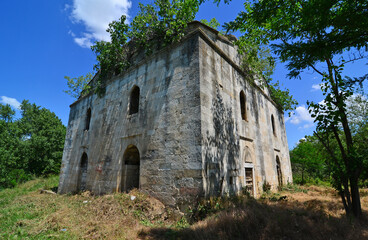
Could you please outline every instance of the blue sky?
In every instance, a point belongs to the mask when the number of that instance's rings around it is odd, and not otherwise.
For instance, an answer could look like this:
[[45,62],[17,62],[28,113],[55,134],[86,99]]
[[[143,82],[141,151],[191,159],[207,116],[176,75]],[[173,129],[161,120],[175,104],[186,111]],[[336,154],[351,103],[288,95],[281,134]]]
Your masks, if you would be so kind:
[[[108,35],[104,30],[109,22],[117,20],[123,13],[131,18],[137,13],[138,1],[122,0],[38,0],[34,1],[24,0],[16,0],[14,1],[3,1],[0,16],[0,25],[3,33],[0,39],[1,54],[0,63],[1,76],[0,103],[10,103],[13,107],[18,107],[20,102],[24,99],[55,112],[66,126],[69,113],[69,105],[75,100],[63,92],[67,87],[64,76],[76,77],[92,71],[96,58],[88,46],[95,40],[108,40]],[[287,87],[300,104],[291,118],[286,117],[286,125],[289,145],[290,149],[297,143],[299,139],[313,132],[314,128],[313,120],[309,115],[306,108],[306,101],[311,100],[319,103],[323,98],[318,86],[320,82],[320,77],[310,71],[301,75],[302,80],[290,80],[286,78],[287,71],[283,64],[279,63],[273,77]],[[196,18],[209,20],[214,17],[221,23],[233,20],[242,8],[243,1],[234,0],[228,5],[222,4],[218,6],[209,2],[201,6]],[[358,76],[366,73],[367,67],[363,62],[357,62],[348,66],[345,73],[350,76]],[[140,1],[145,4],[149,1]]]

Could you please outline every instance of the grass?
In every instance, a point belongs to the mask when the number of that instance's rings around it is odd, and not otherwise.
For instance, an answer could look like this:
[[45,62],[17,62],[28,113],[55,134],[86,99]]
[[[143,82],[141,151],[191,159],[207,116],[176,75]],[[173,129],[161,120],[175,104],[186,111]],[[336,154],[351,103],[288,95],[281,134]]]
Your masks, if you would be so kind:
[[[267,192],[261,199],[257,200],[244,196],[206,199],[202,201],[187,214],[187,218],[174,211],[167,208],[159,201],[135,190],[127,194],[116,194],[101,196],[94,196],[87,192],[77,195],[40,194],[40,189],[55,189],[58,184],[58,177],[32,180],[15,188],[0,191],[0,239],[189,239],[193,240],[198,239],[368,239],[368,226],[365,222],[359,223],[345,217],[343,209],[338,197],[333,189],[327,187],[286,185],[279,193]],[[362,205],[366,216],[368,208],[368,190],[362,190]],[[133,201],[131,195],[136,197]]]

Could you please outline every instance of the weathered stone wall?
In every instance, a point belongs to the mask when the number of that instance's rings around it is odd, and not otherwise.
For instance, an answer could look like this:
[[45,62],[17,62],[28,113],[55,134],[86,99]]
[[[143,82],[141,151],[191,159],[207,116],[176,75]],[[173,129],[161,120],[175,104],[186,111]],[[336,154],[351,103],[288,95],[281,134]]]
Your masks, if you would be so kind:
[[[77,101],[71,107],[60,178],[59,192],[63,193],[77,191],[80,162],[83,152],[88,154],[88,172],[86,188],[98,194],[124,190],[124,168],[123,155],[129,144],[138,147],[140,158],[140,188],[149,192],[158,197],[168,204],[174,204],[178,201],[184,201],[188,195],[197,195],[201,188],[201,154],[199,80],[198,45],[198,36],[193,36],[184,42],[160,52],[142,62],[128,71],[123,75],[111,80],[107,86],[105,97],[99,98],[94,94]],[[138,113],[129,115],[129,102],[130,92],[134,86],[138,86],[140,90],[139,109]],[[89,130],[84,130],[87,108],[91,108],[92,116]]]
[[[112,79],[108,82],[105,95],[101,98],[91,94],[78,100],[71,107],[60,176],[59,193],[76,192],[85,188],[97,194],[124,191],[136,185],[170,205],[180,205],[192,200],[198,196],[223,194],[240,191],[245,183],[245,167],[253,171],[255,196],[261,192],[262,184],[267,181],[274,187],[278,185],[276,162],[276,155],[280,159],[283,182],[292,182],[291,173],[283,115],[275,106],[267,95],[247,82],[238,66],[240,60],[233,45],[215,31],[198,23],[190,24],[190,33],[179,43],[164,49],[144,59],[138,56],[136,60],[143,59],[123,74]],[[132,90],[139,86],[139,108],[137,113],[130,114],[130,101]],[[246,120],[242,120],[240,108],[240,91],[244,91],[246,99]],[[88,155],[87,171],[82,174],[81,163],[83,153]],[[88,109],[92,110],[89,130],[85,130]],[[272,130],[271,115],[274,115],[275,135]],[[139,170],[139,177],[134,177]]]
[[[245,185],[245,167],[253,168],[253,177],[254,195],[258,197],[262,190],[263,183],[268,182],[274,190],[279,184],[276,163],[276,156],[280,160],[282,179],[283,183],[292,182],[292,177],[283,113],[278,110],[268,95],[258,88],[248,82],[238,66],[239,58],[227,57],[227,53],[232,53],[236,51],[235,47],[212,35],[206,34],[201,37],[199,44],[201,91],[202,136],[203,134],[202,156],[204,187],[206,195],[223,194],[240,191]],[[241,115],[240,96],[241,91],[245,92],[246,112],[246,120],[243,120]],[[271,115],[275,116],[274,121],[275,134],[274,135],[271,120]]]

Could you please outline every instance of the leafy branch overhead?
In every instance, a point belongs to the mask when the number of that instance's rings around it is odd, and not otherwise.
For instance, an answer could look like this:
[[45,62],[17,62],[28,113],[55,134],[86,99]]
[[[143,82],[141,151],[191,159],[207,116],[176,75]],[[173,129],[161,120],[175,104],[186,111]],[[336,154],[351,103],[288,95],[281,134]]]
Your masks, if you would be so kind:
[[[297,102],[290,93],[288,89],[282,90],[279,81],[273,81],[271,77],[274,71],[275,67],[275,59],[272,55],[269,47],[268,42],[259,42],[255,40],[256,36],[251,36],[247,34],[243,34],[235,43],[237,47],[239,55],[241,59],[241,67],[247,74],[252,82],[257,80],[255,78],[261,79],[258,83],[261,87],[265,87],[269,89],[271,97],[281,110],[286,111],[294,110],[297,104]],[[230,31],[229,24],[225,24],[225,27]]]
[[98,76],[97,89],[99,93],[103,93],[104,82],[109,78],[122,72],[131,66],[133,55],[143,50],[146,55],[150,55],[154,51],[178,41],[184,36],[184,31],[188,22],[193,21],[198,10],[199,4],[197,0],[155,0],[153,4],[139,4],[139,13],[135,16],[130,25],[126,24],[126,16],[122,16],[119,21],[113,21],[107,30],[110,34],[111,42],[101,41],[97,42],[92,46],[92,50],[97,56],[97,63],[94,68],[99,74]]

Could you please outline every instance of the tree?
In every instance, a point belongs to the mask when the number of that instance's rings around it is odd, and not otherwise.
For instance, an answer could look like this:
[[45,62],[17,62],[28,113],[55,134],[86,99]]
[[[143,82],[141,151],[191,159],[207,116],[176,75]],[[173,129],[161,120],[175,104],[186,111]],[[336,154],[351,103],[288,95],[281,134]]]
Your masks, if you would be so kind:
[[[233,43],[237,46],[238,53],[241,58],[241,69],[247,73],[248,79],[250,81],[253,83],[259,79],[258,83],[260,87],[269,89],[272,100],[279,106],[280,110],[285,111],[294,110],[297,104],[297,102],[290,93],[288,89],[282,90],[279,81],[273,81],[271,77],[274,71],[275,67],[275,62],[274,58],[271,54],[270,48],[266,45],[262,44],[258,44],[249,40],[246,36],[242,36]],[[220,25],[216,18],[212,18],[209,22],[203,18],[201,22],[217,30]],[[225,35],[227,34],[223,31],[220,31],[220,34]]]
[[83,76],[72,78],[68,76],[63,77],[67,80],[67,82],[68,90],[65,90],[63,91],[72,97],[78,99],[83,94],[87,94],[89,93],[91,89],[91,85],[89,85],[93,77],[93,75],[92,73],[88,73],[84,76]]
[[139,12],[133,19],[129,26],[126,22],[126,16],[121,16],[120,20],[111,22],[106,32],[110,33],[111,42],[101,41],[97,42],[91,47],[96,56],[98,63],[93,67],[98,73],[96,87],[97,92],[100,95],[104,93],[104,86],[107,79],[124,71],[131,65],[134,54],[142,52],[148,56],[154,51],[178,41],[184,36],[184,31],[188,22],[193,21],[198,10],[199,4],[197,0],[155,0],[153,4],[139,4]]
[[0,104],[0,119],[4,120],[6,122],[11,122],[15,114],[15,112],[11,107],[9,104],[3,105],[4,104]]
[[[9,106],[0,105],[0,188],[12,187],[19,183],[27,180],[34,176],[41,176],[58,173],[60,169],[62,155],[66,129],[59,118],[53,113],[46,109],[30,103],[24,99],[21,105],[21,113],[22,117],[13,121],[5,121],[5,119],[12,119],[15,111]],[[7,109],[7,111],[2,110]]]
[[9,105],[0,104],[0,188],[11,187],[16,185],[17,181],[21,181],[25,176],[23,171],[17,170],[17,163],[19,163],[19,158],[17,154],[19,143],[19,139],[18,137],[20,132],[15,123],[10,120],[13,119],[15,112]]
[[326,165],[323,157],[321,151],[323,147],[316,136],[305,136],[305,138],[301,139],[298,143],[296,147],[290,151],[290,157],[293,173],[293,178],[296,183],[304,184],[307,182],[312,182],[318,180],[316,179],[328,180],[329,176],[326,172]]
[[[245,8],[234,21],[226,25],[228,30],[241,30],[253,42],[257,44],[267,44],[271,41],[276,41],[272,45],[273,50],[287,66],[290,78],[298,78],[301,72],[307,69],[311,69],[321,75],[323,83],[323,92],[325,96],[324,104],[309,103],[309,107],[317,123],[316,135],[323,144],[331,159],[338,167],[333,170],[336,181],[336,187],[339,192],[347,214],[351,213],[356,217],[361,217],[361,208],[358,183],[362,167],[362,159],[356,155],[356,148],[348,121],[346,105],[347,98],[352,95],[352,83],[341,76],[342,71],[347,63],[360,59],[367,58],[364,54],[368,47],[368,11],[368,2],[364,0],[323,0],[317,1],[295,0],[286,0],[284,1],[257,1],[253,3],[246,3]],[[336,140],[338,153],[334,152],[329,144],[331,136]],[[341,54],[346,51],[355,52],[349,59],[343,59]],[[327,70],[319,68],[323,63]],[[340,128],[343,134],[338,134]]]
[[[216,18],[212,18],[209,22],[205,19],[201,19],[200,22],[218,31],[220,30],[218,29],[221,25]],[[223,31],[221,31],[219,32],[223,34]]]
[[27,172],[28,172],[37,176],[50,174],[59,172],[64,144],[66,129],[59,118],[52,112],[47,109],[43,108],[24,100],[21,105],[22,118],[18,120],[19,127],[21,130],[21,146],[20,155],[27,163]]

